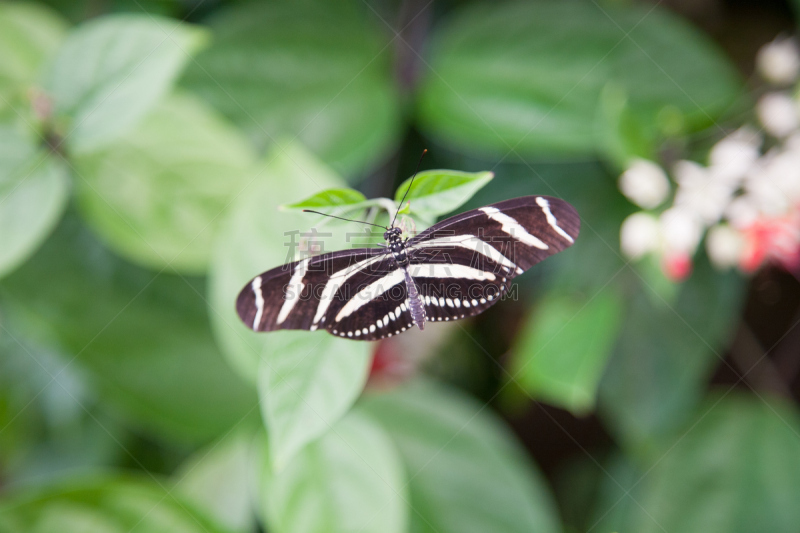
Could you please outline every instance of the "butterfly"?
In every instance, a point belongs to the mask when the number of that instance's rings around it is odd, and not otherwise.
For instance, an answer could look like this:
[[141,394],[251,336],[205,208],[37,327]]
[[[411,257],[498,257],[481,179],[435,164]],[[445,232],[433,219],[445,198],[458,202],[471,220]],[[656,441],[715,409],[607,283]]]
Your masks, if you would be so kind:
[[284,329],[309,330],[323,329],[336,336],[356,340],[377,340],[399,334],[415,326],[423,330],[427,322],[458,320],[479,314],[498,301],[509,289],[512,280],[537,263],[573,244],[580,231],[580,219],[575,209],[563,200],[547,196],[525,196],[504,201],[462,213],[444,220],[408,239],[402,238],[402,230],[395,225],[397,214],[388,227],[371,224],[385,229],[383,247],[345,250],[310,257],[269,270],[253,278],[239,293],[236,304],[239,317],[251,329],[264,332]]

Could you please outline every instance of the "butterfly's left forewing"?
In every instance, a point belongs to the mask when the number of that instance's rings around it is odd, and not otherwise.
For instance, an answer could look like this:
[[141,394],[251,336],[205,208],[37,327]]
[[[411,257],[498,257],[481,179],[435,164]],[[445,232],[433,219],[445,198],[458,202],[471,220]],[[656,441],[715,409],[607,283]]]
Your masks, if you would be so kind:
[[360,249],[326,254],[290,263],[263,273],[251,280],[241,291],[237,300],[237,311],[243,322],[256,331],[273,331],[283,329],[326,330],[337,336],[359,340],[375,340],[397,334],[411,327],[411,322],[403,273],[384,249]]
[[348,289],[348,282],[355,274],[368,269],[386,258],[386,251],[379,249],[357,249],[329,253],[286,264],[263,273],[252,279],[241,291],[237,299],[237,311],[241,319],[247,326],[256,331],[273,331],[283,329],[297,329],[314,330],[325,327],[332,308],[338,306]]

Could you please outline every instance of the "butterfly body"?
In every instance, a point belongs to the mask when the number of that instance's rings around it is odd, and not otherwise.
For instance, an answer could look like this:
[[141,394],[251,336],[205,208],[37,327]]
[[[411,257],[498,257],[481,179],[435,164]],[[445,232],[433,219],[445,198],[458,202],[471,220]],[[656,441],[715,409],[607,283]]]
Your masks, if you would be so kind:
[[387,246],[393,257],[397,268],[402,269],[408,297],[407,303],[413,324],[421,329],[424,329],[426,318],[423,302],[420,298],[416,285],[408,270],[410,264],[406,245],[406,241],[402,239],[402,233],[399,227],[392,227],[383,235],[389,246]]
[[414,326],[423,329],[426,322],[457,320],[480,313],[500,299],[509,289],[511,280],[538,262],[570,246],[579,233],[580,219],[572,206],[562,200],[544,196],[528,196],[497,203],[451,217],[404,241],[398,227],[389,227],[384,235],[386,247],[345,250],[304,259],[275,268],[256,277],[242,289],[237,300],[237,311],[244,323],[256,332],[283,329],[326,330],[333,335],[356,340],[374,340],[399,334]]

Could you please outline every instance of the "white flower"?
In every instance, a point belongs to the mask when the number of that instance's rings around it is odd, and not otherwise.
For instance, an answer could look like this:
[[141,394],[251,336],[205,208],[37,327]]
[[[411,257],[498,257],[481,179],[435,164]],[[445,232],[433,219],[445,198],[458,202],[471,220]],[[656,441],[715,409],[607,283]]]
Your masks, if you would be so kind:
[[635,204],[648,209],[655,208],[665,200],[670,190],[669,180],[663,169],[653,162],[642,159],[635,159],[619,179],[619,187],[622,193]]
[[734,199],[727,208],[725,213],[727,218],[734,227],[742,229],[746,228],[754,223],[759,217],[759,210],[753,198],[749,194],[744,194]]
[[775,149],[763,157],[760,163],[748,177],[745,186],[745,190],[752,194],[761,212],[767,214],[781,214],[786,212],[800,201],[800,152],[790,151],[779,151]]
[[760,50],[756,59],[756,67],[765,80],[778,85],[788,85],[796,80],[800,71],[800,54],[793,39],[779,38],[764,46]]
[[800,120],[796,103],[788,94],[781,92],[768,93],[761,97],[757,104],[757,111],[759,119],[766,131],[775,137],[780,138],[786,137],[795,132],[800,125]]
[[669,252],[673,252],[693,254],[702,237],[703,225],[699,217],[690,210],[679,207],[673,207],[663,212],[659,220],[665,249]]
[[718,142],[712,149],[709,156],[710,170],[714,176],[733,185],[737,186],[760,156],[760,148],[763,141],[760,135],[753,128],[744,127],[729,135]]
[[721,179],[718,175],[712,173],[713,168],[708,169],[696,163],[689,161],[678,161],[673,170],[678,186],[675,196],[675,206],[693,213],[699,217],[707,224],[711,224],[719,220],[730,201],[736,185],[725,179]]
[[765,175],[748,181],[745,190],[759,213],[769,216],[778,216],[786,213],[791,206],[787,196],[776,182]]
[[796,204],[800,203],[800,150],[795,146],[775,156],[774,160],[770,163],[770,173],[778,186],[787,197],[792,204]]
[[710,229],[706,241],[706,247],[709,258],[714,265],[720,269],[726,269],[738,265],[741,259],[744,248],[744,240],[741,234],[736,229],[724,224],[720,224]]
[[690,188],[701,185],[707,181],[708,177],[708,169],[696,162],[685,160],[680,160],[673,167],[673,174],[676,181],[680,186],[685,186]]
[[660,238],[660,230],[658,221],[655,217],[643,212],[639,212],[627,217],[623,223],[620,230],[620,238],[621,248],[624,254],[633,259],[637,259],[652,251],[656,250],[659,246]]
[[794,152],[800,152],[800,132],[795,132],[787,138],[784,143],[784,147],[785,147],[787,151]]

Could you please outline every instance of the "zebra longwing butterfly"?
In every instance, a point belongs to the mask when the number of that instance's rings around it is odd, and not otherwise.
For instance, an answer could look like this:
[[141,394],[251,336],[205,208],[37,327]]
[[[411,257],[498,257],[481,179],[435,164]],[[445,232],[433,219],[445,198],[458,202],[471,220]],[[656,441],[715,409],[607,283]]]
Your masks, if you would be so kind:
[[325,330],[336,336],[358,340],[376,340],[399,334],[415,325],[422,330],[428,321],[451,321],[479,314],[492,305],[507,291],[513,278],[544,259],[572,245],[579,234],[580,220],[574,208],[563,200],[545,196],[527,196],[504,201],[457,215],[440,222],[406,241],[393,221],[384,234],[385,247],[345,250],[311,257],[275,268],[258,275],[242,289],[237,300],[237,311],[243,322],[254,331],[272,331],[282,329]]

